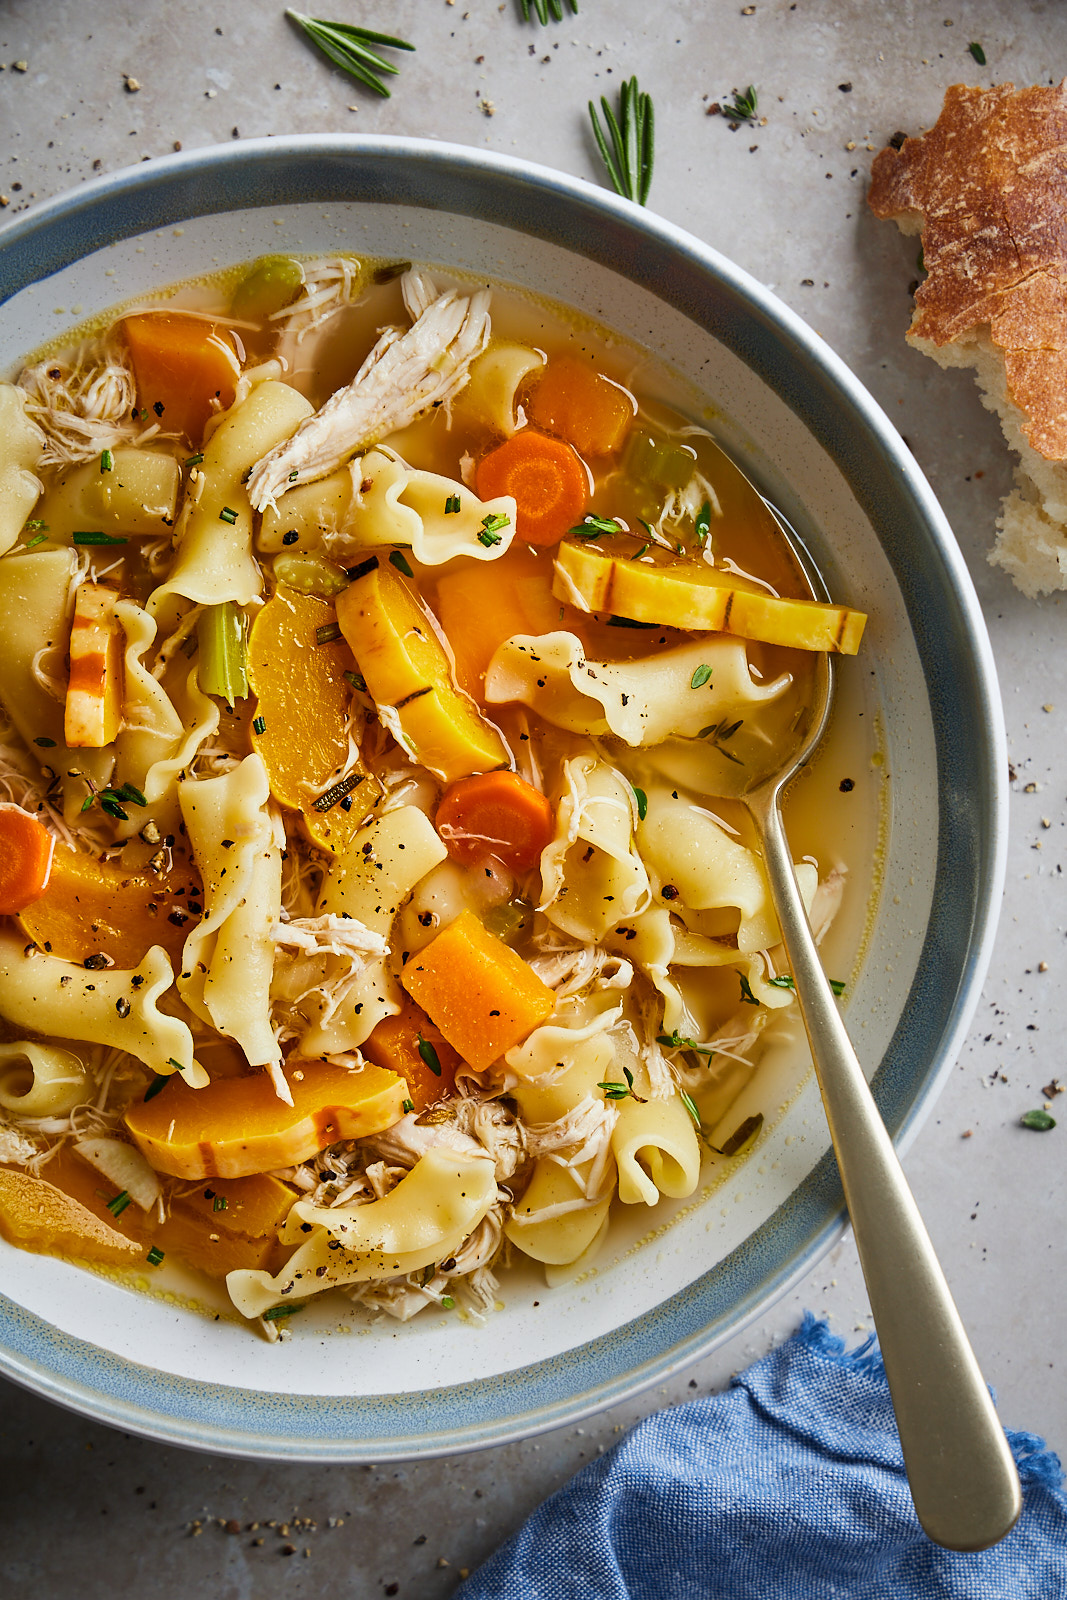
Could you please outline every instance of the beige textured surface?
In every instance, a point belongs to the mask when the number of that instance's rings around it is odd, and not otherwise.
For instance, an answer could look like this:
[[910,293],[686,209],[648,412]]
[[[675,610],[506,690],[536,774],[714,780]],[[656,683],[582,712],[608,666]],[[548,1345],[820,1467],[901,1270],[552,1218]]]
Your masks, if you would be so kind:
[[[5,0],[0,26],[0,187],[10,211],[147,156],[250,135],[360,130],[436,137],[521,155],[596,181],[595,152],[585,127],[585,103],[635,71],[657,102],[658,152],[649,205],[722,250],[782,295],[844,358],[899,425],[944,504],[978,587],[999,662],[1016,780],[1008,884],[997,955],[966,1050],[905,1164],[1006,1423],[1043,1430],[1061,1451],[1067,1446],[1062,1253],[1067,1118],[1049,1135],[1025,1133],[1016,1122],[1063,1066],[1065,801],[1062,754],[1067,706],[1067,598],[1028,601],[984,557],[1012,468],[995,419],[982,409],[970,374],[944,372],[906,345],[917,243],[872,217],[864,200],[872,157],[897,129],[915,133],[934,124],[949,83],[1056,83],[1063,74],[1064,11],[1057,0],[874,4],[869,0],[684,0],[579,0],[581,14],[546,29],[521,23],[513,0],[341,0],[319,9],[414,39],[388,101],[375,101],[307,50],[274,5],[257,0]],[[688,1374],[600,1417],[526,1444],[408,1467],[309,1468],[205,1458],[141,1442],[78,1419],[5,1385],[0,1390],[0,1449],[7,1528],[0,1565],[10,1590],[46,1600],[339,1596],[343,1600],[443,1598],[546,1495],[644,1413],[715,1387],[793,1329],[807,1305],[847,1338],[867,1322],[866,1296],[848,1240],[768,1316]],[[755,83],[767,125],[731,128],[706,105]],[[978,69],[966,46],[981,41],[990,65]],[[123,71],[142,83],[132,95],[123,86]]]

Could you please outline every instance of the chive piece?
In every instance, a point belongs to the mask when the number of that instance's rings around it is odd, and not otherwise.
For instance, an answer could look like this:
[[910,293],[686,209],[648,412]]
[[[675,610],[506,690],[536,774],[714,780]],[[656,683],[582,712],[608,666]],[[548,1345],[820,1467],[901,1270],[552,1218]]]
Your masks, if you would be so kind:
[[502,542],[500,530],[510,526],[510,518],[501,513],[489,513],[482,520],[482,526],[477,536],[480,543],[489,548]]
[[705,500],[702,505],[695,521],[695,531],[698,542],[701,546],[705,545],[709,534],[711,510],[710,502]]
[[377,556],[371,556],[362,562],[346,570],[346,575],[351,582],[357,580],[377,569],[379,564]]
[[236,524],[238,517],[237,511],[231,508],[224,506],[219,514],[219,519],[230,525]]
[[110,546],[126,544],[127,540],[126,536],[111,536],[101,531],[73,531],[72,536],[72,541],[75,546]]
[[100,469],[101,473],[113,471],[114,467],[113,455],[111,449],[105,449],[101,452],[100,463]]
[[490,548],[502,542],[501,535],[483,527],[477,534],[478,541],[486,548]]
[[280,1305],[268,1308],[262,1314],[264,1321],[274,1321],[284,1318],[302,1311],[305,1307],[305,1303],[295,1303],[286,1305]]
[[836,997],[840,997],[843,993],[846,986],[843,980],[828,979],[832,991]]
[[228,1202],[226,1197],[222,1195],[216,1194],[213,1198],[213,1212],[217,1213],[226,1211],[228,1208]]
[[409,1099],[404,1099],[402,1102],[402,1111],[406,1114],[414,1111],[414,1102]]
[[638,820],[642,821],[646,820],[648,804],[646,791],[636,786],[632,786],[636,800]]
[[704,686],[710,682],[712,675],[712,668],[710,664],[702,663],[697,667],[692,676],[691,681],[691,688],[698,689]]
[[143,1096],[144,1102],[148,1102],[161,1092],[169,1080],[169,1075],[157,1074]]
[[419,1033],[417,1037],[417,1044],[418,1054],[429,1069],[435,1076],[441,1077],[441,1065],[436,1048]]
[[354,671],[346,670],[343,674],[343,678],[356,690],[362,692],[367,692],[367,686],[365,678],[360,674]]
[[461,501],[459,495],[451,495],[446,498],[444,506],[444,514],[458,514],[461,509]]
[[742,1153],[755,1139],[763,1126],[764,1118],[763,1113],[757,1113],[743,1121],[729,1138],[719,1149],[718,1153],[728,1158]]
[[172,1066],[179,1074],[182,1070],[181,1064],[173,1058],[168,1058],[168,1065]]
[[325,813],[342,800],[365,779],[365,774],[353,772],[328,789],[312,802],[313,809],[321,813]]
[[185,466],[188,468],[195,468],[202,464],[204,460],[204,453],[197,453],[185,459]]
[[393,550],[389,557],[390,563],[408,578],[413,578],[414,576],[412,568],[401,550]]
[[33,741],[36,745],[42,748],[56,748],[56,741],[46,736],[38,736]]
[[147,1264],[153,1266],[158,1266],[165,1258],[165,1252],[157,1246],[153,1245],[149,1251],[146,1258]]
[[234,602],[227,601],[205,607],[198,621],[197,634],[199,648],[198,683],[202,692],[223,698],[231,710],[238,699],[247,698],[249,691],[247,672],[246,623],[243,614]]
[[976,41],[971,41],[968,46],[969,51],[976,63],[982,66],[987,65],[987,60],[982,44]]
[[741,1002],[759,1006],[760,1003],[752,991],[751,987],[748,980],[744,974],[738,973],[741,991]]
[[441,1297],[441,1307],[449,1311],[455,1307],[455,1302],[454,1297],[447,1295]]
[[116,1194],[112,1199],[107,1202],[107,1208],[116,1218],[121,1215],[130,1203],[130,1197],[127,1191],[123,1190]]
[[1036,1109],[1024,1113],[1019,1119],[1022,1126],[1035,1131],[1048,1131],[1056,1126],[1056,1122],[1044,1109]]
[[608,626],[620,627],[645,630],[651,630],[664,625],[656,623],[646,622],[613,615],[608,618]]
[[49,525],[40,519],[31,519],[25,523],[22,532],[28,532],[39,531],[50,532]]
[[654,155],[654,109],[650,95],[640,92],[636,76],[622,84],[619,95],[619,115],[617,119],[606,97],[601,96],[601,105],[611,144],[602,130],[595,105],[589,100],[588,109],[595,140],[613,186],[619,195],[644,205],[647,199],[653,173]]
[[257,716],[252,722],[253,731],[258,735],[262,735],[266,729],[266,720],[261,716]]
[[679,1095],[685,1109],[693,1121],[699,1131],[701,1124],[700,1115],[695,1103],[687,1092],[683,1089],[679,1089]]
[[316,645],[321,646],[339,640],[342,636],[342,632],[338,624],[336,622],[316,627]]
[[404,40],[358,27],[351,24],[317,19],[288,8],[286,13],[334,64],[382,97],[390,98],[390,91],[380,77],[381,73],[396,74],[400,69],[368,46],[378,44],[397,49],[412,51],[416,47]]
[[288,482],[295,482],[299,477],[299,468],[295,468],[288,474]]
[[32,550],[47,540],[47,535],[43,533],[39,533],[27,540],[24,548],[27,550]]

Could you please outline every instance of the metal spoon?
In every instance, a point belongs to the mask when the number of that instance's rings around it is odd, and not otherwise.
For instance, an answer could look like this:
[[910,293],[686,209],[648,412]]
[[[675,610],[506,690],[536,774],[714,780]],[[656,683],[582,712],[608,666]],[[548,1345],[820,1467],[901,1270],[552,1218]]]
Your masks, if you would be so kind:
[[[815,752],[830,720],[834,687],[834,657],[821,654],[816,664],[813,691],[788,761],[775,772],[751,774],[729,792],[746,804],[759,835],[768,879],[816,1071],[892,1397],[912,1498],[921,1524],[931,1539],[950,1549],[975,1552],[996,1542],[1009,1531],[1022,1509],[1019,1479],[1007,1441],[928,1235],[844,1025],[820,959],[798,886],[780,812],[782,792]],[[822,581],[798,538],[775,512],[814,599],[828,599]]]

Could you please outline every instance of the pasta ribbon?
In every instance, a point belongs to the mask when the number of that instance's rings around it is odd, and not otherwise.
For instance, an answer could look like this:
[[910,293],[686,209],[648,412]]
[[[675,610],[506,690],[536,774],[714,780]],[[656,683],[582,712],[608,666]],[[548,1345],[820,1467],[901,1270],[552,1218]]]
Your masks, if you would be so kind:
[[0,1044],[0,1107],[19,1116],[47,1117],[64,1115],[84,1101],[90,1080],[82,1060],[74,1054],[55,1045],[30,1040]]
[[0,555],[6,553],[16,542],[42,491],[42,486],[34,471],[44,451],[44,435],[25,413],[23,394],[13,385],[0,383]]
[[596,942],[621,918],[631,916],[648,906],[651,896],[648,873],[632,842],[635,818],[632,788],[616,770],[592,756],[580,756],[564,763],[565,792],[559,805],[556,835],[541,855],[542,897],[540,908],[550,920],[574,938]]

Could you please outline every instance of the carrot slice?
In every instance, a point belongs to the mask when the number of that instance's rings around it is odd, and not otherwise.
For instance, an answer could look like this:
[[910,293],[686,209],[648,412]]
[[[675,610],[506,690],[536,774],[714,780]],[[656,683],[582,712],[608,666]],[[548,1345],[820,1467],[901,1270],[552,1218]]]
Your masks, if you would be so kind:
[[564,356],[549,362],[527,402],[526,411],[530,423],[546,432],[566,439],[583,455],[607,455],[617,449],[635,413],[635,406],[627,392],[595,371],[588,363],[574,356]]
[[547,798],[513,771],[499,771],[462,779],[447,790],[436,814],[436,828],[450,855],[463,865],[474,865],[490,856],[516,872],[534,867],[555,832],[554,810]]
[[139,402],[149,421],[158,417],[165,432],[183,434],[190,442],[199,443],[209,417],[217,409],[227,410],[233,401],[240,365],[230,334],[216,324],[180,314],[156,313],[126,317],[123,326],[133,365]]
[[476,491],[483,500],[509,494],[516,500],[518,537],[540,547],[555,544],[588,510],[590,491],[589,473],[583,461],[568,443],[525,428],[480,460],[476,472]]
[[5,803],[0,806],[0,914],[9,915],[15,914],[39,899],[46,889],[50,874],[55,840],[37,819],[15,804]]

